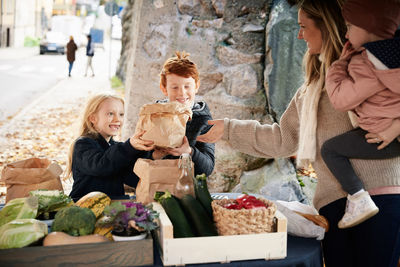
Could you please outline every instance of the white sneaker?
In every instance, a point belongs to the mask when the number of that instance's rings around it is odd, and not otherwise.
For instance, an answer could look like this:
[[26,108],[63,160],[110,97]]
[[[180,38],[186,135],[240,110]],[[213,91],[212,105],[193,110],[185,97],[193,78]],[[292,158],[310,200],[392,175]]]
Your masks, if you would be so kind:
[[361,223],[378,213],[379,211],[378,207],[375,204],[367,191],[361,193],[354,196],[350,195],[347,196],[346,210],[343,218],[339,221],[338,226],[340,228],[347,228],[352,227]]

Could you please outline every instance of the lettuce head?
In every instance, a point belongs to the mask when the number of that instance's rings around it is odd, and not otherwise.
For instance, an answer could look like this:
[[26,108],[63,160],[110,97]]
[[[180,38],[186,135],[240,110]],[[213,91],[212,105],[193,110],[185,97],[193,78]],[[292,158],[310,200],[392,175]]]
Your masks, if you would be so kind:
[[31,219],[36,218],[38,210],[38,197],[33,196],[25,198],[16,198],[9,201],[0,211],[0,227],[9,222],[15,219]]
[[0,227],[0,249],[19,248],[27,246],[42,238],[48,234],[48,228],[47,224],[38,220],[34,219],[16,219],[7,223]]

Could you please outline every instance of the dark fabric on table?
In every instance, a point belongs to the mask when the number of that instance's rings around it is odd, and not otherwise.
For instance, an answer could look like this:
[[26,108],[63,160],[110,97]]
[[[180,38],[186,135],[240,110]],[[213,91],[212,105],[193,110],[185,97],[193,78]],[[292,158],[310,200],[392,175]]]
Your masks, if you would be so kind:
[[[234,262],[219,264],[221,263],[197,264],[189,264],[184,266],[195,266],[226,267],[230,266],[245,267],[259,266],[276,267],[319,267],[323,266],[321,242],[314,239],[297,237],[288,235],[287,244],[287,256],[285,259],[275,260],[259,260],[237,261],[232,261]],[[154,266],[163,266],[162,261],[159,255],[157,244],[153,243],[154,253]]]

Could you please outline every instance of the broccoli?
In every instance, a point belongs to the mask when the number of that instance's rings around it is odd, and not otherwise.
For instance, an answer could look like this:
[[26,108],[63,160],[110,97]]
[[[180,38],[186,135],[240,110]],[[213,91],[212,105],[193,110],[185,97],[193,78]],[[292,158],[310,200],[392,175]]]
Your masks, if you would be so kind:
[[70,206],[62,209],[57,212],[54,219],[51,230],[55,232],[56,231],[61,231],[73,236],[79,236],[92,234],[94,230],[96,221],[96,217],[92,210],[88,208],[84,208],[76,206]]

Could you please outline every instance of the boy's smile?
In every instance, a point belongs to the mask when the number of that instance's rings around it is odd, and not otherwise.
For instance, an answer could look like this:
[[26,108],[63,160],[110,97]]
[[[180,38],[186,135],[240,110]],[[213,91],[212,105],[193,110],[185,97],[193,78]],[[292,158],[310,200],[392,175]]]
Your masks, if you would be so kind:
[[166,88],[160,83],[160,88],[164,95],[168,97],[169,101],[177,101],[181,103],[189,105],[193,105],[195,96],[198,90],[199,86],[199,82],[196,84],[195,80],[191,77],[186,78],[175,74],[167,74],[166,77]]

